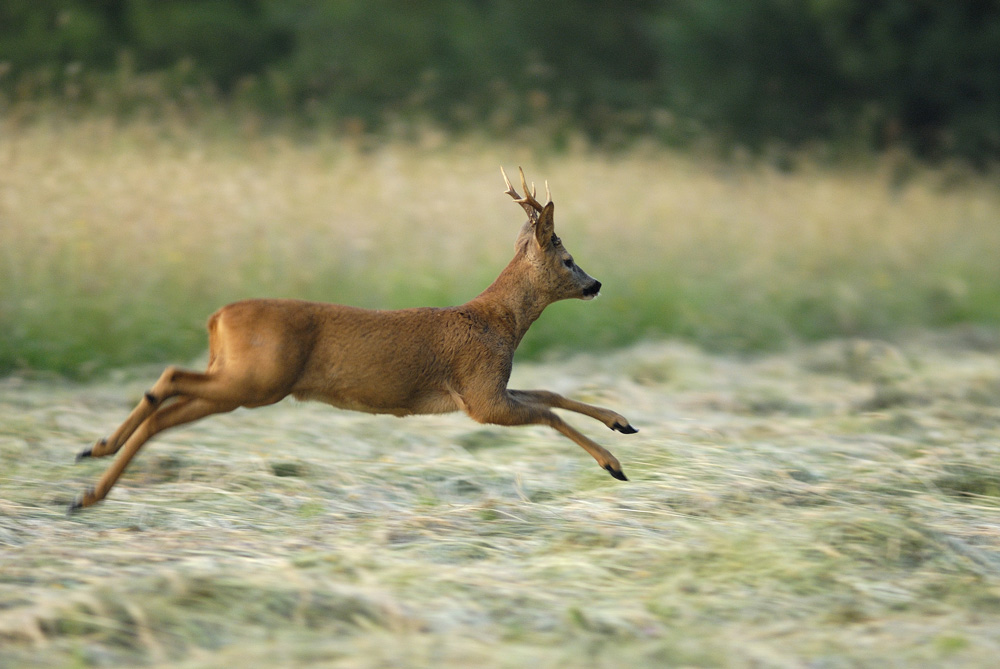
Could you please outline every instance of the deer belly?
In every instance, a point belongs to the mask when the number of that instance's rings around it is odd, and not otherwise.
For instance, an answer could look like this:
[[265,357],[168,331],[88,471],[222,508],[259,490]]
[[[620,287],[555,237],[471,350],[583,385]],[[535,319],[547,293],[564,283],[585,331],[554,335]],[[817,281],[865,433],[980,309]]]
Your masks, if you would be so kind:
[[405,392],[386,392],[394,389],[383,388],[379,392],[361,391],[356,389],[352,391],[330,389],[297,391],[292,394],[296,399],[320,401],[338,408],[374,414],[388,414],[399,416],[455,412],[460,408],[450,394],[444,390],[424,390]]

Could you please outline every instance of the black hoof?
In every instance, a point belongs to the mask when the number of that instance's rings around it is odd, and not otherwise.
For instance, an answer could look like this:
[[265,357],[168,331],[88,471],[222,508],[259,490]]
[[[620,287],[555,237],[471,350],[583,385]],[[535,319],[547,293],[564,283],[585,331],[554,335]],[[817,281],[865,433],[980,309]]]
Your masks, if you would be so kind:
[[638,429],[634,427],[630,424],[627,423],[623,426],[619,424],[615,424],[612,429],[624,434],[633,434],[638,432]]
[[[89,458],[93,456],[93,447],[84,450],[77,454],[76,458],[76,462],[78,462],[85,458]],[[103,447],[107,445],[107,439],[101,438],[95,446],[99,445]]]
[[615,479],[623,481],[628,481],[627,477],[624,474],[621,470],[617,470],[613,469],[610,465],[604,467],[611,475]]
[[67,516],[71,516],[84,507],[85,494],[81,494],[76,497],[72,503],[70,503],[67,509]]

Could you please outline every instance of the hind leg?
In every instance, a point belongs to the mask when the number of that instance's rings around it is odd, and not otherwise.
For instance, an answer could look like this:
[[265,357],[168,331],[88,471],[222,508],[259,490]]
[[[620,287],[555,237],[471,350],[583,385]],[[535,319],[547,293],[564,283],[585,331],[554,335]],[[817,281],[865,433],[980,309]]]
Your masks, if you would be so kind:
[[187,371],[169,365],[151,389],[144,396],[122,424],[107,438],[99,440],[91,447],[77,454],[77,460],[92,457],[102,457],[115,454],[120,449],[143,422],[162,406],[165,401],[178,395],[191,395],[199,397],[212,396],[213,385],[217,380],[216,375]]
[[143,397],[126,419],[109,437],[100,439],[91,447],[77,454],[77,460],[90,457],[102,457],[115,454],[141,424],[155,412],[162,402],[171,397],[164,392],[165,386],[169,385],[171,377],[178,371],[175,367],[171,366],[166,368],[159,379],[150,391],[146,392]]
[[132,432],[123,445],[122,452],[101,477],[95,486],[77,498],[68,509],[69,513],[92,505],[104,499],[138,451],[152,436],[168,428],[191,422],[212,414],[229,412],[238,407],[239,403],[215,401],[201,398],[183,397],[174,403],[155,410]]

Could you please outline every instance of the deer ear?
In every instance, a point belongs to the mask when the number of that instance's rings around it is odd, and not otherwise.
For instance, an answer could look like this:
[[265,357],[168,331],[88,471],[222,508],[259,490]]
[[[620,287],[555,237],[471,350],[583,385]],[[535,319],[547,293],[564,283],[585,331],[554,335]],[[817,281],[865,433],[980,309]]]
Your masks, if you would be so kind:
[[554,234],[554,220],[553,218],[554,206],[553,202],[549,202],[542,210],[534,227],[535,239],[540,248],[545,248],[550,242]]

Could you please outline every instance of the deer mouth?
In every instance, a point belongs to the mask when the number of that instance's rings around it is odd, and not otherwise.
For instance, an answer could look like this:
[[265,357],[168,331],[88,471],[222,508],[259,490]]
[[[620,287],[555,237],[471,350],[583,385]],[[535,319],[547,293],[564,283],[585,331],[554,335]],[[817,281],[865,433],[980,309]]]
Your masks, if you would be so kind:
[[595,281],[584,289],[582,299],[587,300],[593,299],[599,295],[602,285],[599,281]]

